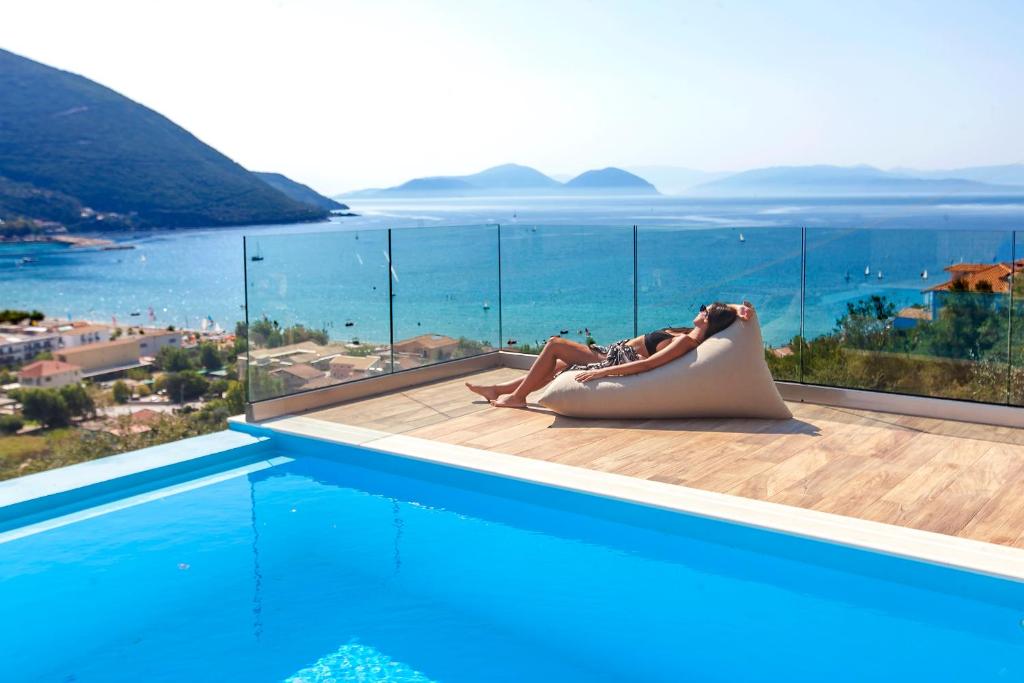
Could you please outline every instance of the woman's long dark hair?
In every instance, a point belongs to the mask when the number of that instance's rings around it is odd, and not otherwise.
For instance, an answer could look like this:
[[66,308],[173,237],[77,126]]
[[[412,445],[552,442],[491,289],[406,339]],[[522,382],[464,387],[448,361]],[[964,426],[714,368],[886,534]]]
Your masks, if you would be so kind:
[[[730,305],[716,302],[707,307],[708,323],[707,331],[705,335],[705,339],[710,336],[727,328],[736,320],[737,314],[735,310]],[[685,334],[689,334],[694,328],[686,326],[665,328],[671,331]]]
[[733,307],[723,303],[716,302],[707,307],[707,318],[708,324],[705,339],[729,327],[737,319],[737,313]]

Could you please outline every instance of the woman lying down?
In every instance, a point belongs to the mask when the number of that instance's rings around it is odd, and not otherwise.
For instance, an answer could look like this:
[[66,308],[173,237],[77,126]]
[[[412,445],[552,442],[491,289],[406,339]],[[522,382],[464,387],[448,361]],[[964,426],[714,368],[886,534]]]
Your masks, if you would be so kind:
[[466,384],[470,390],[482,396],[495,406],[525,408],[527,395],[543,387],[565,370],[583,370],[574,378],[582,383],[605,377],[633,375],[648,371],[686,355],[709,337],[729,327],[736,319],[747,320],[753,316],[753,307],[748,301],[741,304],[716,303],[701,306],[692,327],[655,330],[644,335],[619,341],[607,347],[596,345],[589,346],[556,336],[549,339],[525,376],[508,382],[492,385]]

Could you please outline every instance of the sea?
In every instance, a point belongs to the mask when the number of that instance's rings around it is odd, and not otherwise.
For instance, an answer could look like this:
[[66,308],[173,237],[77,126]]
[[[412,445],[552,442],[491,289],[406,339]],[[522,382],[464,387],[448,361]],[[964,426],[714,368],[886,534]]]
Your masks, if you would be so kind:
[[990,263],[1024,257],[1024,196],[948,197],[813,198],[527,197],[367,200],[350,202],[358,217],[336,217],[322,223],[96,234],[132,249],[75,248],[51,243],[0,243],[0,308],[38,308],[51,317],[230,331],[238,321],[266,318],[283,326],[301,324],[326,331],[336,341],[380,343],[426,334],[462,337],[488,344],[535,344],[553,335],[609,342],[651,329],[689,324],[702,303],[751,301],[759,312],[766,342],[777,347],[802,331],[810,337],[831,331],[850,303],[878,294],[900,307],[927,303],[927,289],[948,280],[947,267],[961,262]]

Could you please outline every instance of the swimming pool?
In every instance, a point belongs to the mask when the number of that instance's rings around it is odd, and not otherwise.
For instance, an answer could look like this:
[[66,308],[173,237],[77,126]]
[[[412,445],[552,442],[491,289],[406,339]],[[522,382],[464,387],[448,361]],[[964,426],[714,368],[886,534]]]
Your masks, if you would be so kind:
[[678,512],[292,434],[266,432],[259,443],[187,473],[93,491],[86,500],[64,499],[60,518],[32,509],[0,526],[0,660],[5,681],[525,681],[1024,681],[1024,583]]

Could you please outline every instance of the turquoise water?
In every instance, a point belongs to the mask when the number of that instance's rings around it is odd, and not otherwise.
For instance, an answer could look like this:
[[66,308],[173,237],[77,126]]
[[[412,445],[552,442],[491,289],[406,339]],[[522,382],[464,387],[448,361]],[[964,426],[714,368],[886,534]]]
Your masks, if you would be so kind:
[[[380,228],[410,226],[410,230],[395,231],[393,243],[396,340],[427,331],[498,343],[496,230],[485,223],[502,223],[502,338],[534,343],[568,328],[568,336],[582,339],[588,327],[601,342],[633,334],[631,225],[638,225],[638,328],[687,323],[701,302],[749,298],[761,309],[767,341],[782,344],[800,329],[800,225],[809,227],[805,322],[809,334],[828,331],[849,301],[880,292],[901,305],[923,302],[922,288],[942,281],[942,268],[953,262],[1006,260],[1014,253],[1010,230],[1024,227],[1024,202],[1019,198],[883,200],[691,200],[671,199],[574,200],[532,199],[409,201],[353,207],[365,215],[327,224],[152,232],[121,239],[137,248],[124,251],[79,250],[51,245],[0,245],[0,307],[38,307],[53,315],[125,322],[147,321],[150,307],[157,323],[197,328],[207,316],[227,330],[244,315],[243,266],[250,267],[250,313],[282,322],[327,327],[333,337],[383,341],[388,337],[386,238]],[[244,261],[240,250],[244,234],[263,261]],[[456,230],[416,230],[443,225],[477,226]],[[23,256],[34,256],[38,262],[17,266]]]
[[1020,681],[1024,676],[1024,585],[683,515],[289,436],[277,444],[291,462],[0,544],[0,653],[4,680],[75,683],[134,681],[696,681]]

